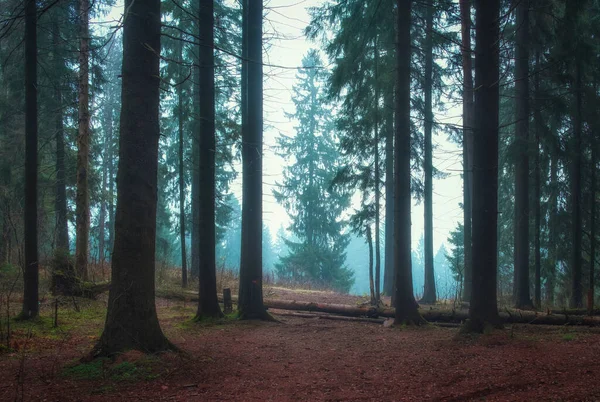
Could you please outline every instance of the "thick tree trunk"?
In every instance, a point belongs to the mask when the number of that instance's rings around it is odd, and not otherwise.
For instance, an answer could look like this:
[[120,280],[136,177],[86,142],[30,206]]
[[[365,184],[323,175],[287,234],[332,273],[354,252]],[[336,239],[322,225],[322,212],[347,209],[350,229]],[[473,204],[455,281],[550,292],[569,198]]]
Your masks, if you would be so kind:
[[385,130],[386,134],[385,157],[385,238],[384,285],[383,289],[385,294],[391,296],[395,287],[394,284],[394,265],[393,261],[394,253],[393,239],[394,227],[393,221],[394,209],[394,150],[393,144],[394,138],[394,105],[393,90],[388,89],[384,96],[384,108],[386,115],[386,123]]
[[534,105],[535,141],[534,164],[535,164],[534,179],[534,195],[533,199],[534,207],[534,249],[535,281],[534,291],[535,295],[534,305],[539,309],[541,308],[541,219],[541,177],[540,154],[540,138],[543,127],[540,102],[541,96],[539,88],[540,78],[540,54],[538,50],[536,53],[536,71],[534,83],[534,96],[535,100]]
[[461,48],[463,72],[463,185],[464,231],[464,271],[463,292],[462,297],[464,301],[469,302],[471,298],[472,282],[472,199],[473,193],[472,189],[473,183],[473,139],[474,117],[473,86],[471,36],[471,0],[460,0],[461,26],[461,32],[462,44]]
[[475,74],[476,80],[474,128],[473,209],[472,267],[473,279],[469,315],[469,322],[465,329],[476,332],[483,332],[488,325],[496,326],[501,324],[497,306],[497,235],[498,163],[499,99],[499,22],[500,7],[499,0],[476,0],[476,47]]
[[397,32],[398,36],[396,54],[397,61],[396,104],[395,153],[395,167],[394,234],[395,295],[394,300],[396,309],[395,324],[410,323],[419,324],[422,320],[414,297],[412,279],[411,251],[411,151],[410,114],[410,92],[411,36],[410,32],[412,0],[397,0]]
[[25,189],[24,228],[24,255],[25,259],[24,276],[24,286],[23,303],[21,317],[27,319],[36,317],[39,312],[38,302],[39,298],[38,287],[39,277],[38,244],[37,222],[38,218],[37,203],[37,187],[38,175],[37,171],[38,159],[38,124],[37,101],[37,12],[35,0],[25,0],[25,7],[25,112]]
[[[178,143],[179,175],[179,215],[180,233],[182,281],[182,287],[185,288],[188,286],[187,269],[186,235],[185,214],[185,182],[184,169],[185,165],[184,156],[184,138],[183,105],[183,89],[181,83],[177,88],[177,92],[178,104],[177,108],[178,128]],[[180,40],[177,45],[178,47],[178,60],[183,63],[183,32],[180,36]],[[178,68],[178,79],[183,80],[183,69],[180,65]]]
[[163,334],[158,321],[155,304],[155,256],[159,122],[159,61],[161,13],[159,0],[149,0],[143,1],[125,0],[125,9],[129,11],[124,23],[123,34],[122,101],[120,128],[120,153],[117,186],[118,196],[117,201],[115,242],[112,263],[112,278],[104,330],[94,353],[100,355],[111,355],[129,349],[134,349],[149,353],[168,349],[172,347]]
[[427,0],[426,9],[425,58],[425,74],[424,97],[425,104],[424,135],[424,221],[424,292],[420,303],[434,304],[437,298],[436,291],[433,248],[433,201],[432,182],[433,178],[432,143],[433,117],[432,103],[433,69],[433,5],[432,0]]
[[242,223],[242,235],[239,294],[239,314],[241,319],[270,319],[263,304],[262,283],[262,147],[263,113],[263,82],[262,59],[262,22],[263,0],[244,0],[244,22],[243,27],[247,33],[243,44],[247,49],[247,58],[244,58],[246,69],[246,80],[244,84],[247,94],[242,93],[243,99],[245,95],[246,120],[242,122],[242,154],[243,176]]
[[[55,245],[56,249],[69,253],[69,245],[67,211],[66,181],[65,162],[65,149],[63,115],[62,90],[62,79],[54,85],[54,94],[56,105],[55,119],[56,157],[56,176],[55,199],[56,226]],[[55,60],[55,67],[57,74],[64,69],[64,61],[59,58],[60,26],[58,21],[54,20],[52,26],[53,49]]]
[[515,84],[516,100],[515,104],[516,108],[515,147],[518,153],[515,170],[515,224],[514,229],[515,243],[514,266],[517,280],[516,285],[516,294],[515,307],[520,308],[533,308],[530,296],[529,269],[529,83],[529,0],[522,0],[517,4],[516,15],[517,30],[516,37]]
[[199,301],[196,319],[209,318],[217,318],[223,316],[218,302],[216,284],[215,191],[215,154],[216,150],[215,131],[215,97],[214,74],[214,35],[213,31],[214,19],[213,0],[201,0],[199,4],[199,76],[198,89],[200,112],[199,153],[199,186],[202,190],[199,195],[199,225],[201,229],[199,239],[201,259],[199,269]]
[[79,12],[80,45],[79,56],[79,112],[78,120],[79,126],[77,140],[77,168],[76,179],[77,183],[76,198],[76,254],[75,269],[81,279],[87,280],[88,270],[89,229],[90,225],[89,194],[89,185],[88,181],[89,165],[90,127],[89,98],[89,17],[90,5],[88,0],[79,0],[80,7]]

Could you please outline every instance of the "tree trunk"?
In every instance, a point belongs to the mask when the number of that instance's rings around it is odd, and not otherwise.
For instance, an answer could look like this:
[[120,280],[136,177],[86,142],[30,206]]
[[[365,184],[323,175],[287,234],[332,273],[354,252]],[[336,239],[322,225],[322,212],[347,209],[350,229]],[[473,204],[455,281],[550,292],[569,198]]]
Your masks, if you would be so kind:
[[593,138],[592,140],[591,149],[591,166],[590,179],[591,183],[590,188],[591,199],[590,208],[590,246],[589,277],[588,300],[588,310],[591,314],[594,308],[594,288],[595,284],[594,280],[595,260],[596,255],[595,248],[596,244],[595,231],[596,188],[596,144]]
[[[105,260],[105,239],[106,217],[106,197],[107,175],[107,169],[103,167],[102,172],[102,179],[100,193],[100,200],[99,223],[99,236],[98,249],[99,253],[98,258],[99,262],[103,267]],[[108,142],[105,136],[103,150],[103,165],[106,165],[106,161],[108,156]]]
[[370,300],[372,305],[377,305],[377,300],[375,294],[375,288],[373,276],[373,242],[372,238],[371,229],[367,223],[366,228],[366,238],[368,246],[369,254],[369,273],[370,295]]
[[558,212],[558,145],[554,143],[550,147],[550,185],[549,208],[549,227],[548,264],[548,271],[546,279],[546,300],[549,305],[553,305],[554,301],[555,281],[556,277],[558,226],[557,218]]
[[469,302],[471,298],[472,282],[472,201],[473,193],[472,189],[473,185],[473,140],[474,118],[473,86],[471,36],[471,0],[460,0],[461,27],[462,47],[461,45],[463,73],[463,190],[464,226],[464,270],[463,293],[462,297],[464,301]]
[[541,214],[541,177],[540,154],[540,136],[542,131],[543,125],[540,102],[541,96],[539,88],[540,78],[540,54],[538,50],[536,53],[536,71],[534,85],[534,96],[535,100],[534,105],[535,137],[535,145],[534,162],[535,166],[534,177],[534,195],[533,199],[534,207],[534,243],[535,287],[535,299],[534,304],[539,310],[541,307]]
[[379,53],[377,45],[377,37],[376,35],[374,52],[375,64],[375,111],[374,136],[375,158],[374,162],[375,176],[374,178],[375,182],[375,243],[375,301],[379,302],[380,298],[381,280],[381,258],[380,235],[380,173],[379,150],[379,102],[380,98],[379,93],[379,85],[378,81],[379,77],[378,72],[378,65]]
[[433,116],[432,105],[433,58],[433,5],[432,0],[428,0],[426,5],[425,50],[425,73],[424,96],[425,105],[424,134],[424,234],[424,292],[420,303],[430,304],[434,304],[437,298],[436,291],[433,248],[433,201],[432,182],[433,178],[432,143]]
[[196,319],[223,317],[217,298],[216,277],[215,198],[215,154],[216,150],[215,131],[215,97],[214,74],[214,35],[213,31],[214,19],[214,0],[200,0],[199,5],[199,45],[198,49],[199,59],[199,73],[198,90],[200,111],[199,154],[199,186],[202,190],[199,195],[199,225],[202,230],[200,231],[199,242],[201,259],[199,269],[199,301]]
[[514,229],[515,243],[514,266],[517,280],[516,287],[516,297],[515,304],[516,308],[533,308],[530,296],[529,263],[529,119],[529,0],[522,0],[517,4],[516,15],[517,32],[516,37],[515,83],[516,107],[515,148],[518,153],[515,170],[515,224]]
[[411,172],[410,94],[411,35],[410,33],[412,0],[397,0],[397,33],[398,37],[396,52],[397,63],[396,100],[395,159],[394,245],[395,285],[395,303],[396,311],[395,324],[409,323],[420,324],[422,320],[414,297],[412,280],[411,249]]
[[263,119],[263,82],[262,59],[262,22],[263,0],[244,0],[244,21],[243,28],[247,32],[244,36],[243,47],[247,48],[247,55],[244,59],[246,67],[245,82],[242,89],[246,88],[246,94],[242,93],[242,99],[245,95],[246,120],[242,122],[242,163],[243,167],[242,230],[239,295],[239,316],[243,319],[270,319],[263,304],[262,283],[262,141]]
[[[190,277],[197,279],[199,274],[200,259],[199,248],[199,238],[200,234],[199,219],[199,196],[200,192],[199,187],[200,180],[199,171],[199,140],[198,135],[200,131],[199,112],[199,102],[200,96],[198,92],[198,86],[194,85],[193,101],[194,119],[192,139],[192,174],[191,197],[192,220],[191,247],[191,262]],[[198,63],[194,63],[196,64],[193,68],[194,82],[199,83],[199,72]]]
[[[109,148],[108,169],[109,184],[108,187],[108,217],[109,221],[108,228],[108,250],[110,255],[110,259],[112,262],[112,253],[114,245],[114,229],[115,231],[114,216],[115,210],[114,206],[115,188],[114,161],[115,155],[113,135],[114,130],[112,117],[111,113],[111,124],[109,128],[108,135]],[[112,114],[112,107],[111,112]]]
[[[55,119],[56,157],[56,176],[55,199],[56,227],[55,246],[57,250],[62,250],[68,253],[69,249],[66,185],[65,156],[62,91],[62,79],[54,85],[54,94],[56,105]],[[60,26],[58,21],[54,20],[52,26],[53,49],[56,73],[61,72],[64,68],[64,61],[59,58]]]
[[394,107],[393,90],[387,89],[384,98],[384,109],[386,113],[386,125],[385,129],[386,133],[385,164],[385,248],[384,275],[384,293],[391,296],[395,287],[394,282],[394,265],[393,261],[394,251],[393,241],[394,225],[393,223],[394,211],[394,149],[393,145],[394,139]]
[[572,231],[571,266],[571,285],[572,283],[570,306],[572,308],[579,308],[583,307],[582,289],[582,263],[581,259],[582,241],[581,197],[581,144],[582,140],[581,136],[582,128],[582,71],[582,66],[578,56],[576,56],[574,86],[575,98],[573,116],[573,146],[570,153],[572,158],[571,189]]
[[164,350],[172,347],[163,334],[158,321],[155,304],[155,255],[159,126],[159,58],[161,17],[159,0],[149,0],[143,1],[125,0],[125,9],[129,11],[124,22],[123,33],[122,99],[120,129],[120,151],[117,190],[118,195],[116,215],[115,242],[112,263],[112,278],[104,330],[95,351],[96,355],[110,355],[133,348],[148,353]]
[[472,276],[473,281],[468,323],[464,329],[481,333],[489,325],[497,326],[501,324],[497,306],[497,235],[498,163],[499,99],[499,22],[500,7],[499,0],[476,0],[476,55],[475,72],[476,82],[474,123],[473,200]]
[[[184,288],[188,287],[187,268],[186,235],[185,218],[185,201],[184,150],[184,133],[183,110],[183,91],[182,84],[177,86],[177,92],[178,104],[177,108],[178,128],[178,141],[179,177],[179,213],[180,235],[181,252],[182,286]],[[178,44],[178,60],[183,64],[183,33],[181,32]],[[180,64],[178,68],[178,79],[183,80],[183,69]]]
[[39,275],[37,223],[38,219],[37,202],[37,185],[38,177],[37,173],[38,155],[37,143],[38,139],[37,86],[37,12],[35,0],[25,0],[25,7],[25,112],[25,153],[24,244],[25,263],[24,272],[24,286],[23,303],[21,317],[27,319],[37,317],[39,312],[39,296],[38,289]]
[[79,61],[79,115],[78,119],[79,125],[77,140],[77,168],[76,179],[77,183],[76,198],[76,271],[81,279],[87,280],[90,215],[89,206],[89,191],[88,182],[89,160],[90,128],[89,99],[89,15],[90,5],[88,0],[80,0],[79,17],[80,40]]

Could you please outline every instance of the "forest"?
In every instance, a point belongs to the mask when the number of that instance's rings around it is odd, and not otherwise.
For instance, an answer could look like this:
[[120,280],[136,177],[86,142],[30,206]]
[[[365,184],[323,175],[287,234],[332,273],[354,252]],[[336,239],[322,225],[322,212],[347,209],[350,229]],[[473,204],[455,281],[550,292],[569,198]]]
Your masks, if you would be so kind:
[[403,400],[600,400],[600,295],[597,291],[597,156],[600,139],[600,0],[0,0],[0,400],[45,400]]

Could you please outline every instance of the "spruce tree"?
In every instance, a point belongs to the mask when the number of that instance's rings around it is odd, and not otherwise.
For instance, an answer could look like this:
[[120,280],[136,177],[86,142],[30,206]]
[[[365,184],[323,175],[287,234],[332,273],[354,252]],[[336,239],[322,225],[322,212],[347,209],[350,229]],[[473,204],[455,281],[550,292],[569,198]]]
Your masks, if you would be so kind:
[[344,266],[345,250],[349,240],[341,216],[344,210],[349,206],[350,194],[339,186],[330,186],[340,166],[331,109],[327,105],[325,86],[327,75],[323,69],[318,51],[310,50],[304,58],[297,75],[298,82],[293,88],[293,102],[297,111],[289,116],[297,121],[296,135],[292,137],[281,135],[278,139],[278,151],[291,163],[284,172],[284,178],[274,193],[276,200],[285,207],[292,222],[289,229],[297,240],[285,240],[286,244],[289,248],[289,255],[281,257],[281,263],[276,266],[278,275],[294,282],[306,282],[347,292],[353,284],[352,273]]

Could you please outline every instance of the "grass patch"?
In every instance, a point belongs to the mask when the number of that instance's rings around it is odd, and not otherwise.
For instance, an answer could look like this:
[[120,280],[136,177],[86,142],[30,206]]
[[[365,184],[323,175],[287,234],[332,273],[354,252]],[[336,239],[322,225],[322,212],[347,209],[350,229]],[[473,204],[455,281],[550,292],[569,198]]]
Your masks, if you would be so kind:
[[63,370],[62,374],[66,377],[72,378],[78,380],[94,380],[102,378],[105,378],[105,367],[108,363],[110,359],[104,358],[99,358],[90,362],[78,364],[74,366],[68,367]]
[[62,373],[63,376],[78,380],[109,380],[113,382],[123,382],[145,380],[151,380],[160,377],[160,374],[153,372],[153,367],[157,365],[157,360],[150,358],[143,358],[135,362],[127,361],[123,361],[119,363],[113,363],[109,358],[99,358],[89,362],[79,364],[65,368]]
[[562,335],[562,340],[566,342],[568,342],[573,341],[577,339],[577,337],[575,334],[571,333],[566,333]]

